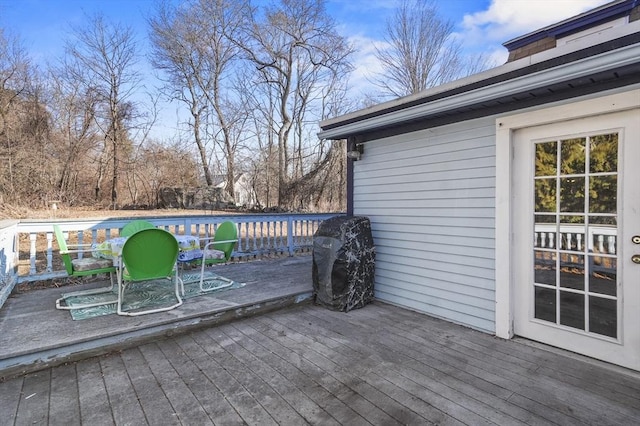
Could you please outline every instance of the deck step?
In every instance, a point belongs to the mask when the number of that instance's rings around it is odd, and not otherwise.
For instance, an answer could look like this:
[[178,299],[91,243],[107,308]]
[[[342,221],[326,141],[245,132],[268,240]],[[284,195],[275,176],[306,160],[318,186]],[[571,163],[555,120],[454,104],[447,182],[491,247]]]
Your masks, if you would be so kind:
[[127,330],[117,334],[96,336],[88,340],[67,342],[61,342],[58,346],[15,355],[0,359],[0,379],[6,379],[63,364],[122,350],[152,341],[184,333],[282,309],[305,303],[310,303],[312,299],[312,292],[305,291],[265,300],[232,305],[228,304],[209,312],[190,317],[178,317],[173,320],[157,324],[149,324],[138,328]]
[[[134,317],[110,315],[80,320],[72,320],[69,311],[57,310],[54,303],[62,293],[70,291],[66,287],[40,289],[14,293],[0,310],[0,379],[112,352],[178,334],[292,306],[303,303],[310,303],[313,291],[311,272],[311,256],[298,256],[285,258],[215,266],[216,273],[243,285],[239,288],[225,290],[187,299],[180,307],[164,312]],[[109,283],[102,281],[75,286],[72,290],[81,290],[103,286]]]

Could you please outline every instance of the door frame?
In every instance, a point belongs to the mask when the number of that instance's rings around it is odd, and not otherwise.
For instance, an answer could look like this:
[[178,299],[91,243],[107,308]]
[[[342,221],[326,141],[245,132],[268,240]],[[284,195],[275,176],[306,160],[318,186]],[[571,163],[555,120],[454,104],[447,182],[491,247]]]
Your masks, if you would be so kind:
[[495,319],[496,336],[507,339],[513,338],[514,332],[514,298],[515,272],[513,250],[513,237],[514,233],[512,217],[514,189],[512,179],[513,173],[517,172],[513,166],[513,146],[515,142],[515,130],[530,127],[555,123],[633,109],[640,107],[640,84],[625,88],[589,96],[577,101],[564,102],[564,104],[556,104],[542,108],[496,118],[496,167],[495,258],[495,296],[496,300]]

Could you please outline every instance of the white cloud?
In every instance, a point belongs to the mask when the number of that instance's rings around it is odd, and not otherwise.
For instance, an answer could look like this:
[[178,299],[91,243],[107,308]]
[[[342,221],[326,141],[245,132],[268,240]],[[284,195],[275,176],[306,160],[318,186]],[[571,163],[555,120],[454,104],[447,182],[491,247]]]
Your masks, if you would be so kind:
[[355,35],[348,37],[349,41],[353,46],[356,52],[352,58],[351,58],[355,68],[350,77],[350,85],[353,93],[366,93],[371,91],[373,87],[372,80],[382,72],[382,66],[375,56],[376,52],[376,47],[379,49],[384,49],[386,43],[380,40],[376,40],[362,35]]
[[[609,2],[611,0],[491,0],[486,10],[468,13],[457,19],[457,32],[453,35],[462,45],[463,50],[470,54],[483,53],[493,65],[497,66],[506,62],[509,53],[501,44],[511,39],[579,14]],[[383,31],[384,21],[398,4],[399,0],[354,0],[350,2],[330,0],[328,4],[340,23],[339,32],[349,39],[356,51],[352,59],[355,69],[350,78],[351,92],[356,98],[379,90],[372,82],[383,71],[380,63],[375,56],[375,47],[384,49]]]
[[571,17],[609,2],[611,0],[492,0],[487,10],[465,15],[462,22],[462,31],[459,36],[464,42],[465,46],[476,48],[484,44],[500,44],[509,40]]

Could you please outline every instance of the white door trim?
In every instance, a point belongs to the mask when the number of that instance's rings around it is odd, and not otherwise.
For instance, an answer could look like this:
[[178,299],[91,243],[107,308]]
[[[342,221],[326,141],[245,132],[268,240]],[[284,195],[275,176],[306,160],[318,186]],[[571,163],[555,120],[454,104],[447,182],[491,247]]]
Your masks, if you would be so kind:
[[568,120],[633,109],[640,106],[640,89],[634,89],[620,93],[589,98],[589,99],[508,116],[496,118],[496,191],[495,238],[496,242],[495,259],[496,289],[495,293],[496,303],[495,316],[496,336],[509,339],[513,337],[514,323],[513,290],[512,285],[514,281],[513,273],[512,244],[513,237],[512,210],[513,191],[512,174],[517,171],[513,169],[513,155],[514,131],[523,128],[560,122]]

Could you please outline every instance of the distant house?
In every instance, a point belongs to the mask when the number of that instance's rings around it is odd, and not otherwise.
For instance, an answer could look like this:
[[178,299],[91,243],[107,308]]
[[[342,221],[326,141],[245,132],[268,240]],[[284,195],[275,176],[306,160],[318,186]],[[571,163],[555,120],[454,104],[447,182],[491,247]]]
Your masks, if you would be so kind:
[[507,338],[521,336],[640,371],[640,137],[640,6],[637,0],[619,0],[506,42],[510,60],[500,67],[416,94],[322,122],[320,138],[348,140],[348,213],[370,217],[377,252],[375,286],[376,298]]
[[[236,206],[252,207],[257,205],[256,196],[248,176],[246,173],[235,174],[234,192],[235,202]],[[224,191],[226,184],[226,175],[216,175],[214,178],[213,187],[220,188]]]

